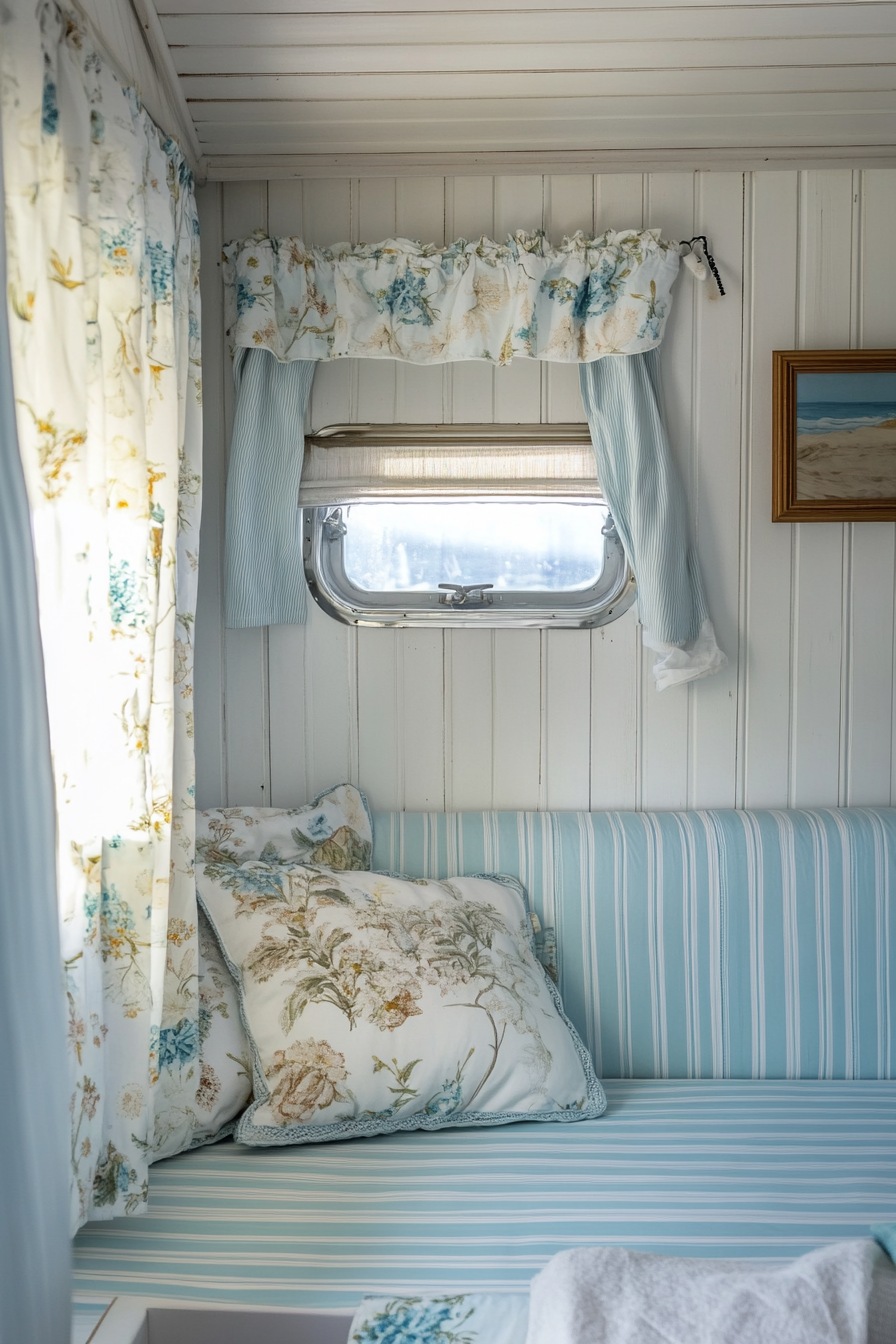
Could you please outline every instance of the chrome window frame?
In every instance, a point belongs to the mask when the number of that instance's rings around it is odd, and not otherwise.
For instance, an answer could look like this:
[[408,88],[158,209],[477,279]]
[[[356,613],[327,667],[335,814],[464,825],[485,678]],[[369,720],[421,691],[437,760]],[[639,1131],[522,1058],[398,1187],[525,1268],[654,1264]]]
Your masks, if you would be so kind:
[[[375,593],[359,589],[349,582],[342,561],[345,530],[340,508],[361,501],[346,499],[341,504],[319,505],[303,508],[303,560],[307,584],[316,603],[333,618],[347,625],[446,628],[596,628],[617,619],[633,604],[636,584],[610,516],[603,532],[606,539],[605,561],[599,582],[590,589],[569,592],[519,591],[468,589],[466,597],[452,591],[449,584],[442,593],[416,591]],[[554,496],[554,502],[583,503],[582,495]],[[498,502],[498,497],[490,493],[470,498],[470,502]],[[397,494],[384,502],[408,503],[407,499]],[[520,501],[535,503],[531,495],[519,496]],[[502,493],[500,502],[516,498]]]

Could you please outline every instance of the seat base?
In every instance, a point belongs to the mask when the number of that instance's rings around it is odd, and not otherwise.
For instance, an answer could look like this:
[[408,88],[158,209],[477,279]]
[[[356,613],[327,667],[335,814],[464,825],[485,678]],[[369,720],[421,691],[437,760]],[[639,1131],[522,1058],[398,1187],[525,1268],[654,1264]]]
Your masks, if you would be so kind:
[[870,1224],[896,1220],[896,1081],[606,1081],[608,1110],[601,1119],[569,1125],[526,1123],[497,1128],[414,1133],[320,1145],[257,1150],[225,1142],[168,1159],[151,1168],[149,1212],[140,1217],[87,1224],[74,1243],[75,1289],[94,1300],[118,1294],[307,1308],[353,1308],[364,1294],[521,1290],[553,1253],[570,1246],[619,1245],[662,1254],[786,1260],[834,1240],[868,1235]]

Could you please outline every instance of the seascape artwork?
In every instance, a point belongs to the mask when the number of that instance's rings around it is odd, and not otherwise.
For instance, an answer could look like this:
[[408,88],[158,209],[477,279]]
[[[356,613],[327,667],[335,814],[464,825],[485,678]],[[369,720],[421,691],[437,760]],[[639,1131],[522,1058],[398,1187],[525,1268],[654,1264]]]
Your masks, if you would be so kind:
[[889,371],[867,371],[824,373],[796,373],[796,499],[801,500],[831,500],[896,499],[896,369]]

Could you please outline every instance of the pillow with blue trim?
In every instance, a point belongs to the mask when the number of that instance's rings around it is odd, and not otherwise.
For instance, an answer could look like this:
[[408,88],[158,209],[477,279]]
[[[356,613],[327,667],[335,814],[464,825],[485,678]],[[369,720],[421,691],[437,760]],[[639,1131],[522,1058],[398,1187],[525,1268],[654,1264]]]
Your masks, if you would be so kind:
[[261,1145],[305,1143],[456,1125],[487,1125],[521,1121],[571,1121],[599,1116],[607,1104],[586,1050],[563,1011],[557,988],[536,959],[524,890],[514,878],[466,877],[432,881],[304,864],[222,876],[214,863],[197,866],[198,892],[235,978],[253,1057],[254,1102],[240,1119],[234,1136],[242,1143]]

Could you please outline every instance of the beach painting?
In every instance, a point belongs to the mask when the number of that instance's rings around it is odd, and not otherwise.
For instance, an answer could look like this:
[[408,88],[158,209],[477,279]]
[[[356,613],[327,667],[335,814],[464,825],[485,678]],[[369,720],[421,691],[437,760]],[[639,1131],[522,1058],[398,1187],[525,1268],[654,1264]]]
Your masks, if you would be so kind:
[[889,370],[796,372],[795,500],[799,501],[896,500],[896,368]]

